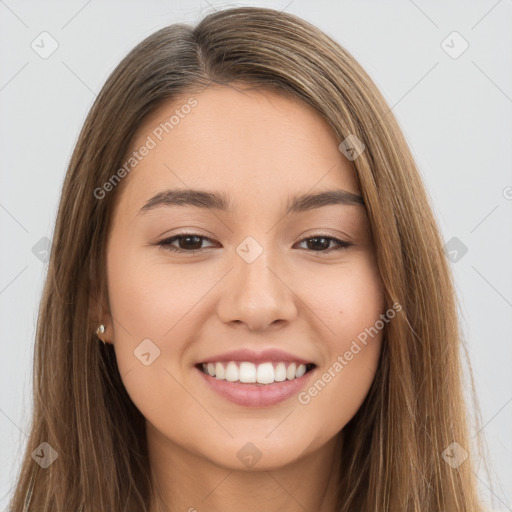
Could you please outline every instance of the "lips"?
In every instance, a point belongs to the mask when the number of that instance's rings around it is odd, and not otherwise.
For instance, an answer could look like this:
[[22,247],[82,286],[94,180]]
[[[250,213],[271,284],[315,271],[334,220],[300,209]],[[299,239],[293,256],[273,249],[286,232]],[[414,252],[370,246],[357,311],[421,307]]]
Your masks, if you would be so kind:
[[[195,365],[195,370],[207,387],[225,399],[235,404],[248,407],[269,407],[290,399],[306,386],[317,372],[317,366],[307,364],[308,370],[304,372],[305,365],[299,365],[302,369],[298,376],[280,381],[275,378],[276,373],[272,382],[272,376],[268,374],[269,368],[263,372],[264,383],[259,382],[258,377],[256,383],[244,382],[235,379],[246,378],[236,373],[232,367],[231,381],[225,378],[221,379],[206,372],[201,368],[203,364]],[[258,366],[268,365],[274,365],[269,362]],[[232,361],[229,365],[233,366],[237,364]],[[275,366],[283,365],[282,361]],[[294,368],[295,363],[289,363]],[[216,363],[217,367],[223,363]],[[244,364],[254,364],[248,362]]]
[[235,404],[256,407],[271,406],[290,398],[300,390],[310,378],[316,368],[316,364],[309,360],[278,349],[267,349],[260,351],[255,351],[247,349],[241,349],[233,351],[209,356],[195,365],[208,387]]

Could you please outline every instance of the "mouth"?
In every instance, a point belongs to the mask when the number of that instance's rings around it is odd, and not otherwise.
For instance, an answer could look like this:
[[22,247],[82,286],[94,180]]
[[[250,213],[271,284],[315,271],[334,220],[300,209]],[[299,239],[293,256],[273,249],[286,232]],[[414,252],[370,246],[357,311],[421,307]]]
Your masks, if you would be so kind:
[[287,381],[293,381],[301,378],[306,374],[312,371],[317,366],[313,363],[307,363],[284,361],[269,361],[257,364],[249,361],[212,361],[195,364],[195,367],[204,374],[216,380],[231,382],[238,384],[250,384],[258,386],[264,386],[275,385]]

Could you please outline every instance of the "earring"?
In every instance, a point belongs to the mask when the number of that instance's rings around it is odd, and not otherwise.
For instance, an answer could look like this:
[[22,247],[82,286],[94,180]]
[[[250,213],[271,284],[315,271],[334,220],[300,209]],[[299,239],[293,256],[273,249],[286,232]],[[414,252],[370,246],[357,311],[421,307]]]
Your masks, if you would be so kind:
[[[98,328],[96,332],[97,335],[101,334],[105,332],[105,327],[102,323]],[[105,342],[102,338],[101,342],[102,341],[104,345],[105,343]]]

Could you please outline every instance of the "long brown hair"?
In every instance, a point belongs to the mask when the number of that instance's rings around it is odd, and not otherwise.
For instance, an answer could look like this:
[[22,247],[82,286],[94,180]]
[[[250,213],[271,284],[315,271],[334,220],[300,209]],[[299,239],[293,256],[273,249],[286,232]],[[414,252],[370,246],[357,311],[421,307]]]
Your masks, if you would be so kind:
[[[351,134],[364,143],[365,151],[352,162],[366,207],[388,307],[398,302],[403,310],[386,326],[378,371],[364,403],[343,430],[344,443],[340,455],[339,512],[440,511],[480,511],[464,393],[465,381],[460,351],[465,348],[459,331],[457,305],[452,278],[439,231],[420,176],[400,128],[380,92],[354,58],[327,35],[296,16],[265,8],[241,7],[210,13],[195,27],[178,24],[161,29],[137,45],[114,70],[98,96],[83,126],[66,174],[53,239],[46,282],[39,311],[34,358],[34,407],[29,439],[11,505],[12,512],[147,511],[151,492],[151,474],[148,461],[144,418],[130,399],[120,377],[112,344],[102,345],[95,334],[101,308],[108,304],[105,247],[119,186],[99,199],[95,193],[122,166],[133,137],[144,119],[164,102],[201,90],[209,84],[243,82],[299,98],[316,109],[343,142]],[[44,441],[58,454],[58,459],[45,469],[31,457]],[[446,449],[469,455],[458,467],[452,467],[443,456]]]

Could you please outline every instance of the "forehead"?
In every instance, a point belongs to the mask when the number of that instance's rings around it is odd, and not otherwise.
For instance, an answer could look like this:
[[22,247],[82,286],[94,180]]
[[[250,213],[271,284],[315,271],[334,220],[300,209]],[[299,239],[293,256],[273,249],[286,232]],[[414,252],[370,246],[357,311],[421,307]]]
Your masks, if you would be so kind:
[[275,200],[282,203],[290,196],[327,188],[339,188],[358,194],[359,190],[353,168],[338,149],[338,141],[333,131],[323,118],[310,106],[299,100],[274,91],[237,85],[236,88],[216,85],[199,92],[182,95],[164,104],[151,114],[139,128],[131,146],[130,154],[146,145],[151,147],[135,166],[126,179],[126,190],[122,192],[131,203],[137,203],[167,188],[197,188],[224,191],[237,199],[233,204],[250,201],[261,206]]

